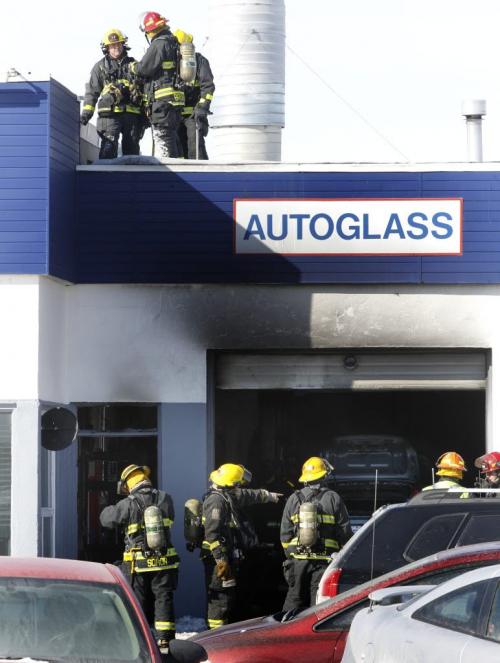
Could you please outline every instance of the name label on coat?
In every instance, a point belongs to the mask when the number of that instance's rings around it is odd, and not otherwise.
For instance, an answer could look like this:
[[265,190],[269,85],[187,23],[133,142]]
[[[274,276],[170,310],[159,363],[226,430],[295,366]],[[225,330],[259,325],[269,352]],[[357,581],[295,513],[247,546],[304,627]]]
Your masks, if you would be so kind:
[[400,255],[462,255],[462,233],[463,199],[459,198],[393,199],[233,199],[234,234],[234,249],[236,254],[325,255]]

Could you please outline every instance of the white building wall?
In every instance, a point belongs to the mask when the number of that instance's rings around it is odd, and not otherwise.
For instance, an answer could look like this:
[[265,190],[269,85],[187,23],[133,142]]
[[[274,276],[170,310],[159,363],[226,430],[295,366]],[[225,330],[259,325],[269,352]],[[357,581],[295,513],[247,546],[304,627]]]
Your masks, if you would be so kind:
[[[39,426],[40,403],[97,402],[152,402],[162,404],[160,477],[183,495],[199,493],[212,461],[207,443],[207,349],[237,349],[410,348],[491,348],[493,361],[488,384],[487,448],[497,447],[500,436],[500,371],[497,367],[500,350],[500,286],[492,286],[260,286],[189,286],[67,285],[48,278],[6,277],[0,279],[0,302],[4,316],[0,331],[2,362],[0,377],[0,403],[14,403],[13,423],[12,554],[36,554],[37,546],[38,491],[26,491],[26,486],[38,486]],[[64,456],[59,479],[65,484],[61,499],[57,499],[59,522],[75,522],[76,472],[76,453]],[[187,434],[193,472],[183,473],[180,487],[178,465],[185,455]],[[58,538],[65,551],[75,550],[72,542],[64,540],[64,527]],[[181,537],[179,513],[176,537]]]

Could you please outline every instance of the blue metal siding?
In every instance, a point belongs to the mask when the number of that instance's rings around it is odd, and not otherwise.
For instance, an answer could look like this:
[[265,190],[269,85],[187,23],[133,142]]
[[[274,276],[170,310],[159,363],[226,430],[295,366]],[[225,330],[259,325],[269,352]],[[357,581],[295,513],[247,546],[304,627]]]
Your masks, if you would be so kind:
[[48,177],[48,83],[23,83],[0,84],[0,273],[25,274],[47,274]]
[[422,280],[426,283],[500,283],[500,172],[482,172],[478,173],[466,172],[423,173],[423,195],[431,197],[458,196],[464,197],[463,255],[459,257],[422,257]]
[[[440,283],[500,283],[500,172],[386,172],[344,173],[338,172],[184,173],[141,171],[111,171],[107,172],[78,171],[79,214],[78,223],[77,280],[83,282],[189,283]],[[281,257],[274,254],[255,256],[233,255],[232,236],[233,229],[232,206],[234,197],[274,198],[377,198],[464,197],[464,255],[457,257],[355,257],[309,256]]]
[[79,161],[79,103],[76,96],[55,81],[51,79],[50,100],[49,148],[50,180],[49,270],[51,275],[71,281],[75,278],[74,270],[75,260],[75,187],[76,175],[75,168]]

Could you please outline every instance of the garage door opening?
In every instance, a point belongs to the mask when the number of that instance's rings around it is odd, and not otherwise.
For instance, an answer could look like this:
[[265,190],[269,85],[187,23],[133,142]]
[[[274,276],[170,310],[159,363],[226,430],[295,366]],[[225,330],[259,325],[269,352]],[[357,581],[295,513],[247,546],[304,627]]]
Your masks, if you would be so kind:
[[[414,488],[415,492],[432,481],[431,469],[440,453],[455,449],[462,454],[469,469],[465,477],[466,485],[472,486],[475,478],[473,460],[485,450],[485,390],[376,391],[368,392],[301,390],[232,390],[215,389],[215,465],[225,462],[242,463],[253,472],[253,486],[289,494],[301,485],[297,481],[303,461],[312,455],[329,455],[335,466],[334,440],[342,436],[376,435],[400,438],[414,450],[418,463],[418,475]],[[251,554],[247,567],[249,577],[245,590],[249,595],[243,617],[272,612],[281,608],[286,588],[281,571],[283,556],[279,540],[279,527],[284,504],[253,507],[249,515],[255,522],[261,544],[260,548]],[[362,520],[373,511],[373,484],[367,485],[363,492],[356,489],[356,497],[340,487],[354,523]],[[385,502],[402,501],[405,497],[396,491],[393,495],[379,493],[378,507]]]

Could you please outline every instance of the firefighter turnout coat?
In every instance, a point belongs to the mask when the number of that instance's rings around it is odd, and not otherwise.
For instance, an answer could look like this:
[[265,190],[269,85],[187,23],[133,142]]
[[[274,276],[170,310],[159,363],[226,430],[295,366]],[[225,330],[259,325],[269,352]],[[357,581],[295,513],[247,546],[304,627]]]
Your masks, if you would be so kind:
[[141,83],[133,72],[131,66],[135,59],[126,55],[119,59],[114,59],[106,55],[94,65],[91,71],[90,80],[87,84],[84,100],[83,110],[94,112],[97,105],[97,111],[99,118],[115,117],[120,114],[129,113],[140,117],[142,110],[143,92]]
[[[103,527],[109,528],[120,527],[124,528],[125,542],[123,561],[129,563],[130,574],[173,569],[177,569],[179,565],[179,558],[175,549],[171,543],[170,529],[174,520],[174,508],[171,496],[163,491],[154,489],[149,486],[143,486],[131,492],[129,496],[119,501],[116,505],[105,507],[100,515],[100,520]],[[147,549],[145,538],[143,512],[150,505],[158,506],[163,516],[163,523],[166,534],[167,545],[165,549],[157,553]]]
[[151,107],[151,119],[153,124],[160,124],[166,121],[168,108],[172,107],[180,109],[184,106],[184,92],[178,89],[177,80],[177,75],[179,59],[178,44],[177,40],[168,28],[166,28],[152,38],[150,45],[140,62],[135,63],[133,70],[142,78],[146,79],[148,92],[148,103]]
[[[290,495],[285,506],[282,518],[280,536],[281,541],[286,557],[294,559],[330,561],[330,555],[340,549],[352,535],[348,512],[339,494],[327,487],[319,483],[306,486]],[[300,505],[306,502],[313,502],[317,509],[317,539],[313,546],[307,549],[300,547],[298,537],[299,513]]]
[[185,105],[182,111],[183,117],[188,117],[192,115],[195,107],[199,105],[208,111],[214,94],[215,88],[214,79],[208,59],[204,57],[201,53],[196,52],[196,61],[197,65],[195,82],[191,84],[182,83],[182,88],[185,94]]
[[264,489],[230,488],[223,488],[210,490],[206,495],[203,502],[203,521],[205,536],[202,546],[201,557],[206,558],[213,557],[214,561],[224,560],[232,562],[241,558],[246,550],[257,544],[257,538],[253,528],[240,509],[248,506],[275,501],[270,492]]

